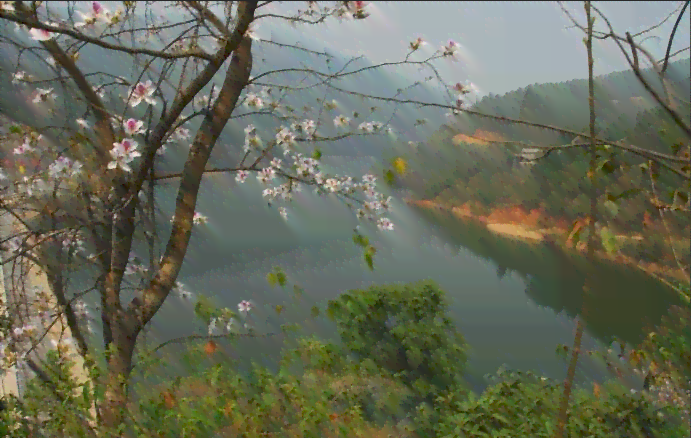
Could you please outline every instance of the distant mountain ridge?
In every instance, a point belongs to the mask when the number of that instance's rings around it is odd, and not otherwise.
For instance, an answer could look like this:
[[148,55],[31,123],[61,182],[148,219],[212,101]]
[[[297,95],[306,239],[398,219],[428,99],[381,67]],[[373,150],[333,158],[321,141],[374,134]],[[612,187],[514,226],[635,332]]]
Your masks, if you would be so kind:
[[[538,205],[544,202],[565,209],[565,201],[580,198],[587,184],[582,177],[587,169],[587,161],[582,160],[582,151],[570,150],[552,154],[530,169],[518,170],[516,155],[521,146],[492,144],[478,139],[516,141],[545,146],[570,144],[577,136],[465,114],[461,114],[441,125],[410,157],[410,171],[398,181],[415,196],[424,199],[432,199],[446,191],[447,197],[462,201],[481,198],[488,204],[505,203],[512,197],[517,200],[532,196],[530,203]],[[660,152],[676,154],[688,149],[688,141],[671,119],[642,86],[631,70],[596,77],[595,84],[596,132],[599,136],[611,140],[625,139],[631,144]],[[587,133],[589,124],[588,81],[582,78],[559,83],[535,84],[497,96],[488,95],[471,108],[482,113],[535,122]],[[672,90],[684,100],[690,95],[690,60],[686,59],[670,63],[667,75]],[[639,165],[640,158],[622,154],[616,158],[617,163],[629,166]],[[659,92],[663,91],[654,71],[647,69],[642,74]],[[634,183],[618,172],[613,175],[620,191]],[[575,217],[582,213],[580,207],[574,207],[569,215]],[[680,141],[687,148],[671,147]],[[501,174],[506,176],[504,183],[499,182]],[[688,110],[681,115],[689,120]],[[522,193],[507,194],[516,190]]]
[[[542,123],[582,132],[587,129],[589,117],[588,98],[588,79],[575,79],[558,83],[533,84],[501,95],[488,95],[472,106],[473,110],[488,114]],[[628,70],[595,77],[596,114],[598,119],[598,131],[607,138],[621,138],[623,132],[633,129],[641,115],[658,105],[640,83],[632,71]],[[535,129],[462,114],[449,124],[449,128],[459,133],[470,135],[478,129],[496,132],[513,140],[553,141],[558,139],[558,135],[545,132],[539,133]],[[686,100],[691,93],[690,70],[691,62],[688,58],[669,64],[666,77],[675,93]],[[662,94],[663,90],[655,72],[651,68],[643,71],[643,75],[655,90]]]

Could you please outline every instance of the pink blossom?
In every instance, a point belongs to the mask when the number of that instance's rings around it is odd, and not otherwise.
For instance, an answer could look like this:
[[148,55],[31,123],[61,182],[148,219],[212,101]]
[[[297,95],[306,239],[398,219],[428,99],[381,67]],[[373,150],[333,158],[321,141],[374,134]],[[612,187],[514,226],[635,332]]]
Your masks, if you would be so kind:
[[117,142],[113,144],[113,148],[110,152],[113,159],[108,165],[108,169],[116,169],[118,167],[127,172],[131,171],[129,164],[135,158],[142,155],[136,150],[138,145],[134,140],[127,138],[122,140],[122,142]]
[[95,15],[98,16],[105,13],[107,10],[99,3],[101,2],[93,1],[92,4],[92,10]]
[[155,89],[151,81],[137,83],[130,91],[131,96],[129,102],[130,106],[135,107],[140,104],[142,100],[149,104],[153,105],[157,104],[156,103],[155,99],[151,96],[155,93]]
[[144,133],[143,121],[138,120],[131,118],[124,122],[124,127],[125,131],[128,136]]
[[453,87],[453,90],[457,92],[462,95],[470,93],[470,89],[459,82],[460,83],[456,83]]
[[235,180],[243,184],[248,175],[248,172],[241,170],[237,173]]
[[459,50],[460,46],[455,41],[451,40],[449,40],[446,46],[442,46],[443,56],[448,57],[455,58],[455,53]]
[[422,37],[418,37],[415,41],[411,42],[410,45],[411,50],[415,51],[419,49],[420,49],[421,46],[426,44]]
[[55,37],[55,33],[48,31],[44,29],[33,28],[29,30],[29,33],[32,39],[38,41],[46,41],[51,39]]
[[208,222],[208,218],[202,214],[198,212],[195,212],[193,216],[193,223],[195,224],[202,225],[207,223]]
[[250,311],[252,307],[252,303],[250,301],[244,300],[238,304],[238,308],[240,312],[245,313],[249,312]]

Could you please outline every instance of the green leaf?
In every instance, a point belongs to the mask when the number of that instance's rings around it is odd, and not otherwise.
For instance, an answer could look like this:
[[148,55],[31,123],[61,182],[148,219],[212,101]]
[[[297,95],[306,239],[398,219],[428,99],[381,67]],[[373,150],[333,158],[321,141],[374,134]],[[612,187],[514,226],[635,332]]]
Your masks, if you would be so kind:
[[280,267],[275,267],[273,272],[267,274],[266,279],[270,286],[274,287],[278,284],[282,287],[284,287],[287,281],[287,277]]
[[353,236],[353,242],[357,245],[361,247],[365,248],[369,246],[369,239],[365,236],[362,235],[356,232]]
[[10,133],[19,134],[22,132],[21,127],[17,125],[13,125],[9,127],[9,131]]
[[328,319],[335,323],[336,319],[337,306],[329,305],[327,309],[327,315]]
[[579,242],[583,233],[583,230],[586,228],[584,224],[581,224],[581,227],[577,230],[575,228],[579,226],[580,222],[581,221],[574,221],[574,222],[568,235],[571,237],[573,246],[575,247]]
[[316,148],[313,152],[311,157],[316,160],[317,160],[321,159],[322,155],[322,153],[320,149]]
[[622,191],[619,195],[614,195],[608,192],[606,196],[609,201],[615,202],[619,200],[626,200],[636,196],[643,191],[639,188],[633,188]]
[[616,170],[616,167],[612,161],[610,157],[606,159],[602,159],[598,165],[597,170],[601,171],[603,174],[608,175],[612,173]]
[[364,254],[363,255],[364,258],[366,263],[370,270],[373,270],[373,258],[376,253],[376,248],[371,245],[369,245],[365,250]]
[[[685,206],[688,202],[688,193],[684,191],[678,190],[677,188],[672,195],[673,202],[673,205],[680,207]],[[676,203],[678,199],[679,203]]]
[[565,357],[567,356],[569,351],[569,347],[563,344],[558,344],[556,350],[556,354],[559,356]]
[[394,159],[393,159],[391,163],[394,172],[400,175],[404,175],[406,172],[408,165],[407,161],[402,157],[398,157]]
[[616,196],[616,199],[626,200],[636,196],[637,195],[643,190],[639,188],[633,188],[624,191],[620,193],[620,194]]
[[284,306],[282,305],[277,305],[275,306],[275,310],[278,316],[279,315],[284,311]]
[[293,323],[295,324],[285,324],[281,325],[281,331],[285,333],[289,333],[291,332],[295,333],[299,331],[300,327],[299,324]]
[[600,231],[601,238],[603,246],[607,252],[611,254],[617,251],[619,246],[616,238],[615,234],[610,231],[607,227],[603,227]]
[[410,348],[406,353],[406,357],[410,366],[414,368],[416,368],[421,364],[423,359],[422,354],[420,350],[416,348]]
[[603,204],[604,207],[609,211],[612,216],[616,216],[617,215],[619,210],[619,206],[614,202],[610,200],[606,200]]
[[683,146],[683,143],[681,142],[677,142],[671,145],[671,147],[672,151],[674,155],[677,155]]
[[210,322],[212,317],[214,316],[215,310],[208,298],[202,295],[197,297],[197,301],[195,304],[194,311],[197,316],[198,317],[207,324]]
[[373,257],[371,253],[365,252],[364,257],[366,263],[369,269],[373,271]]
[[506,425],[510,424],[510,421],[505,417],[497,413],[493,413],[495,414],[492,414],[492,418],[498,420],[502,423]]
[[82,389],[82,396],[84,404],[84,406],[89,407],[91,406],[91,400],[88,382],[86,382]]
[[311,314],[312,318],[314,318],[318,317],[320,313],[320,310],[316,305],[311,308]]
[[395,175],[393,171],[389,169],[384,174],[384,178],[385,182],[389,184],[393,184],[395,180]]
[[277,281],[280,286],[283,287],[286,285],[286,274],[281,271],[277,271],[276,274]]

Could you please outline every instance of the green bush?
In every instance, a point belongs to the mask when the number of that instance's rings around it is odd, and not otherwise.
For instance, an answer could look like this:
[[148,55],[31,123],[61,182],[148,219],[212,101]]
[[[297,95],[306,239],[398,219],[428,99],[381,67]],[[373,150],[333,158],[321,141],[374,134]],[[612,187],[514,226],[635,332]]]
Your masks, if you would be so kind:
[[[336,322],[342,344],[326,343],[313,337],[300,339],[296,347],[284,353],[277,373],[254,364],[248,373],[239,372],[236,363],[215,356],[216,347],[198,346],[188,349],[192,370],[191,375],[169,378],[156,388],[144,381],[133,393],[140,396],[129,404],[126,428],[132,437],[313,437],[503,437],[553,437],[563,390],[562,384],[530,373],[500,371],[485,391],[476,396],[465,388],[462,377],[466,361],[466,342],[445,315],[446,305],[444,294],[433,281],[373,286],[368,289],[350,291],[329,303],[329,313]],[[618,438],[687,438],[690,426],[682,413],[685,405],[660,402],[657,392],[632,393],[614,380],[594,389],[574,388],[568,412],[567,437]],[[33,436],[26,425],[8,432],[7,428],[23,418],[45,418],[42,428],[47,435],[87,436],[74,413],[88,414],[89,397],[67,381],[67,365],[51,356],[59,391],[67,401],[57,403],[43,384],[30,383],[22,404],[0,413],[0,432],[18,437]],[[688,312],[677,309],[656,335],[651,337],[648,351],[637,352],[637,360],[663,362],[678,371],[688,365]],[[150,364],[165,363],[153,361],[147,366],[146,374],[168,375]],[[674,381],[686,379],[689,373],[667,373]]]
[[[500,372],[496,383],[490,386],[478,397],[471,394],[469,398],[457,403],[443,414],[440,422],[435,428],[435,435],[440,438],[462,437],[469,438],[492,437],[553,437],[558,417],[559,405],[563,391],[563,385],[529,373],[511,372]],[[640,393],[633,394],[617,383],[610,382],[595,391],[575,389],[569,408],[569,419],[565,437],[613,438],[638,437],[688,437],[689,429],[679,422],[675,424],[670,418],[679,418],[675,413],[656,410],[651,401]]]
[[[346,358],[338,346],[311,338],[304,338],[299,341],[298,347],[287,352],[282,359],[280,369],[275,373],[255,364],[247,375],[239,373],[231,363],[217,364],[200,373],[181,379],[154,392],[151,397],[140,402],[137,411],[144,414],[137,427],[137,436],[182,437],[211,436],[215,433],[225,436],[260,437],[264,436],[339,437],[372,436],[375,431],[390,430],[391,419],[402,415],[400,401],[406,399],[409,390],[385,373],[381,373],[371,361],[355,362]],[[367,418],[366,411],[376,413],[376,418]],[[295,364],[302,369],[296,373],[290,370]]]
[[461,384],[461,377],[467,359],[465,341],[445,314],[446,306],[443,292],[432,280],[402,285],[377,285],[365,290],[352,290],[329,303],[328,311],[337,324],[339,334],[346,348],[360,357],[373,359],[376,365],[393,373],[423,399],[431,401],[443,391]]

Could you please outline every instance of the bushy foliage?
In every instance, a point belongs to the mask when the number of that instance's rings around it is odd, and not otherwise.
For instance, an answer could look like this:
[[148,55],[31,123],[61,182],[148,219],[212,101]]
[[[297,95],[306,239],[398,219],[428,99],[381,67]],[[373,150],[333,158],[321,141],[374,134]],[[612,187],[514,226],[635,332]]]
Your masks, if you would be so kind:
[[[528,373],[500,371],[495,382],[479,396],[472,395],[448,410],[435,430],[437,437],[456,437],[461,436],[469,438],[490,437],[554,437],[558,411],[563,389],[562,385],[551,380]],[[657,410],[649,398],[643,394],[630,392],[615,382],[609,382],[602,387],[596,386],[594,392],[582,388],[575,391],[570,408],[566,436],[603,438],[651,436],[662,437],[680,437],[688,435],[688,426],[670,421],[676,412]],[[651,432],[655,435],[644,435]]]
[[[135,392],[141,395],[130,403],[126,431],[133,437],[389,437],[553,437],[562,391],[561,383],[530,373],[500,370],[483,393],[476,395],[464,387],[462,377],[466,360],[466,344],[447,317],[444,292],[432,281],[405,284],[376,285],[364,290],[352,290],[329,303],[329,313],[337,323],[341,344],[302,337],[294,348],[286,350],[276,372],[254,364],[248,372],[241,372],[236,363],[221,356],[212,340],[201,346],[190,347],[187,352],[191,373],[168,379],[153,387],[148,379],[141,382]],[[681,404],[661,399],[654,385],[650,391],[635,392],[612,380],[601,385],[576,388],[569,408],[568,437],[686,437],[690,431]],[[10,409],[0,413],[0,429],[6,436],[29,437],[39,426],[46,436],[85,436],[83,419],[89,416],[90,397],[100,396],[69,380],[70,362],[53,352],[48,364],[60,388],[31,383],[21,403],[10,402]],[[676,378],[686,377],[682,369],[687,362],[686,313],[676,312],[636,355],[639,362],[664,359]],[[143,375],[167,376],[164,359],[139,363],[148,370]],[[61,393],[66,403],[50,402],[53,389]]]
[[423,400],[432,400],[444,390],[460,385],[462,373],[466,362],[465,340],[445,314],[446,306],[444,292],[432,280],[417,283],[396,285],[377,285],[365,290],[354,290],[342,295],[336,300],[329,303],[329,313],[337,323],[339,334],[347,349],[362,358],[370,358],[379,366],[393,373],[404,382]]
[[[366,422],[364,407],[375,403],[381,412],[395,411],[405,389],[402,385],[372,367],[341,360],[336,347],[311,339],[303,339],[298,347],[285,355],[283,367],[276,373],[255,365],[248,374],[239,373],[233,365],[228,363],[218,364],[196,375],[181,379],[139,404],[143,420],[137,427],[137,436],[183,437],[204,436],[233,436],[256,437],[278,434],[274,436],[329,437],[363,436],[364,431],[379,427]],[[298,374],[289,372],[288,368],[296,358],[306,367]]]

